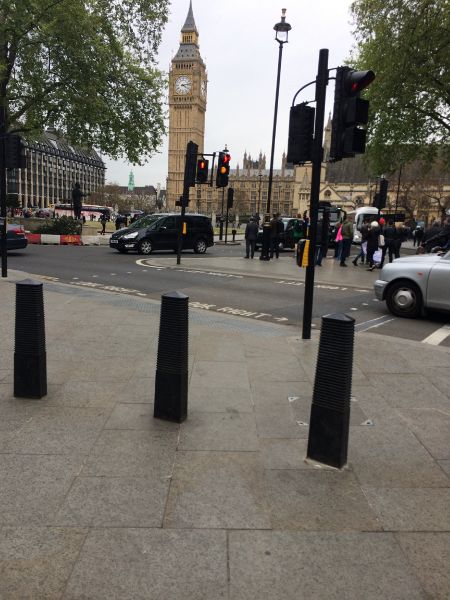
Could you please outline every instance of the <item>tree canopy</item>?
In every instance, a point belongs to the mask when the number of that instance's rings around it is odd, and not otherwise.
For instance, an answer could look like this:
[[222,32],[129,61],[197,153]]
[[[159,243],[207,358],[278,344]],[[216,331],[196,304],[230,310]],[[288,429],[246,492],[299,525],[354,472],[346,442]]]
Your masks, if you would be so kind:
[[165,76],[156,68],[156,56],[163,27],[167,19],[168,0],[0,0],[0,105],[7,109],[6,126],[8,130],[28,133],[39,132],[51,124],[72,142],[95,147],[113,158],[123,156],[133,163],[141,163],[141,157],[150,157],[160,145],[164,129],[164,108]]
[[386,173],[411,160],[419,157],[431,163],[438,153],[441,157],[446,153],[449,160],[450,124],[450,0],[355,0],[351,7],[355,25],[356,45],[351,62],[360,69],[372,69],[376,74],[376,80],[367,90],[367,98],[371,101],[370,112],[368,157],[375,172]]

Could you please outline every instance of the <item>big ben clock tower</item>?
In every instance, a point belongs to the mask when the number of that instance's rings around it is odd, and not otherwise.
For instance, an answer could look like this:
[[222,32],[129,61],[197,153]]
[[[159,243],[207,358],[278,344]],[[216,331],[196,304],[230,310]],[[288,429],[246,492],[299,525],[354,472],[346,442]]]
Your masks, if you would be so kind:
[[204,139],[207,79],[206,74],[206,68],[199,51],[198,34],[192,10],[192,1],[190,1],[189,11],[184,25],[181,31],[181,41],[178,51],[172,61],[169,76],[169,141],[168,162],[167,205],[171,211],[175,206],[175,202],[182,196],[186,147],[187,143],[191,140],[198,144],[199,153],[204,152]]

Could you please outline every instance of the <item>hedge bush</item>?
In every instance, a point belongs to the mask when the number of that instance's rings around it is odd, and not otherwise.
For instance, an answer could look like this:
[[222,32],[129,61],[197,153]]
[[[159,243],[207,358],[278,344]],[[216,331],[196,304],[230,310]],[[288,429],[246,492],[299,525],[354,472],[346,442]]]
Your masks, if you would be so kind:
[[80,222],[69,216],[63,216],[58,219],[48,220],[42,226],[38,228],[37,233],[45,234],[68,235],[81,234],[81,230],[82,228]]

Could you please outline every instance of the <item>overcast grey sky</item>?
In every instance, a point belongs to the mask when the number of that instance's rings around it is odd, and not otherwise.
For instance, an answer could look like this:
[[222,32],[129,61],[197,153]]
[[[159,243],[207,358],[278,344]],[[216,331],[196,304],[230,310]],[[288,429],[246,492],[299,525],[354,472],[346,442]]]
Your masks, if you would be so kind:
[[[221,150],[227,143],[232,159],[231,166],[242,165],[244,150],[256,158],[261,149],[269,162],[272,131],[278,50],[278,44],[275,40],[273,26],[280,20],[282,7],[287,9],[286,17],[292,28],[283,51],[276,146],[274,166],[279,169],[282,153],[287,145],[289,110],[295,92],[304,84],[316,78],[319,49],[329,48],[329,68],[338,66],[349,56],[353,41],[350,8],[351,0],[316,0],[312,2],[297,0],[229,0],[222,2],[207,0],[193,0],[193,11],[199,35],[201,55],[206,64],[208,76],[208,91],[205,134],[205,153]],[[133,166],[123,161],[114,161],[104,158],[107,166],[106,181],[127,185],[130,169],[134,172],[136,185],[158,185],[165,187],[167,174],[167,137],[158,154],[142,167]],[[159,55],[159,67],[168,73],[171,59],[179,47],[180,32],[188,12],[189,0],[172,0],[169,19],[163,34]],[[335,82],[330,82],[327,92],[327,112],[331,109]],[[300,95],[298,100],[311,100],[314,96],[314,85]]]

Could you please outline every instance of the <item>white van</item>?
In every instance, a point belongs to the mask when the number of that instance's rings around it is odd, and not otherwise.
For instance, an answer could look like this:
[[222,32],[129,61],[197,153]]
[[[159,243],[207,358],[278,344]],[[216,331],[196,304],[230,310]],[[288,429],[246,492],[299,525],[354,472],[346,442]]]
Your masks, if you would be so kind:
[[[361,244],[361,227],[365,219],[371,219],[369,221],[378,220],[379,211],[376,207],[364,206],[366,207],[361,207],[347,213],[347,215],[353,218],[353,229],[354,233],[353,238],[353,244]],[[381,216],[383,214],[381,211]]]

